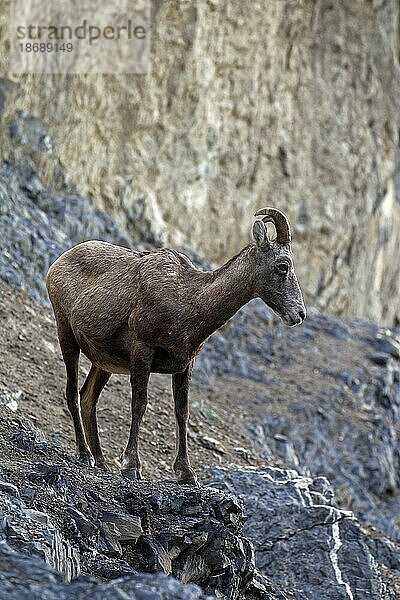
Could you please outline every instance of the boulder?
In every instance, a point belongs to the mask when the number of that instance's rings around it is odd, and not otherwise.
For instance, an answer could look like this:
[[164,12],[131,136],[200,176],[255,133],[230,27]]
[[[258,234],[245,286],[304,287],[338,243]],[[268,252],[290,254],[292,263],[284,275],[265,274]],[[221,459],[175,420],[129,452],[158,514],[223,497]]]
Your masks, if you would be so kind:
[[330,598],[337,600],[379,600],[393,598],[391,588],[380,577],[376,562],[368,548],[358,522],[351,512],[340,510],[335,506],[333,491],[326,478],[307,478],[292,470],[274,468],[232,467],[213,467],[211,485],[241,498],[245,505],[247,516],[244,532],[254,544],[257,564],[261,571],[283,586],[293,591],[295,598],[299,600],[323,600]]

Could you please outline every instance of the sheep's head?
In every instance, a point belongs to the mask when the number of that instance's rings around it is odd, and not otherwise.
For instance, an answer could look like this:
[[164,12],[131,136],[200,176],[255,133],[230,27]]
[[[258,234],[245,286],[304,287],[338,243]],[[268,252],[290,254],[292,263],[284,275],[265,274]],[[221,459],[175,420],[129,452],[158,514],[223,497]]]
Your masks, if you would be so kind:
[[[259,297],[281,317],[285,324],[292,326],[300,324],[306,316],[306,311],[302,295],[293,266],[291,248],[291,236],[289,222],[284,214],[274,208],[265,208],[256,212],[254,216],[263,216],[254,222],[253,229],[253,237],[256,244],[255,293]],[[272,222],[276,231],[276,239],[270,240],[267,227],[267,222]]]

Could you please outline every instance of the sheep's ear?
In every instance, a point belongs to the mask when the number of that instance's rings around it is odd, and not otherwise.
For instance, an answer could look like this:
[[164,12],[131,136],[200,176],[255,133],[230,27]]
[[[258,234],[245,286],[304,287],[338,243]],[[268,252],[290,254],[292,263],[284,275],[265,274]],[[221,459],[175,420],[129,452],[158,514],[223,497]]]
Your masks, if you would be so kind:
[[270,244],[269,242],[267,229],[265,224],[261,220],[257,219],[253,225],[253,238],[259,248],[262,249],[268,248]]

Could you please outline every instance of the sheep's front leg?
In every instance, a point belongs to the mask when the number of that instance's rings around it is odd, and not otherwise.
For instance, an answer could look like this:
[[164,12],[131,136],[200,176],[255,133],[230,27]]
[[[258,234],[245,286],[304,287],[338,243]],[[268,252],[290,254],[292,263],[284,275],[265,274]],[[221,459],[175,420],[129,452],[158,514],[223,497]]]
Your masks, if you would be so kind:
[[137,342],[133,346],[131,350],[130,376],[132,392],[131,415],[131,425],[129,437],[127,445],[121,457],[121,471],[123,475],[132,479],[141,479],[141,462],[139,457],[138,444],[138,440],[140,424],[146,409],[147,403],[147,387],[150,374],[154,351],[145,344]]
[[190,381],[193,365],[193,360],[188,366],[184,372],[178,373],[172,375],[172,381],[177,429],[177,454],[173,466],[176,477],[179,483],[186,484],[198,485],[196,476],[190,465],[188,453],[188,448],[187,431],[189,416],[189,401],[188,397]]

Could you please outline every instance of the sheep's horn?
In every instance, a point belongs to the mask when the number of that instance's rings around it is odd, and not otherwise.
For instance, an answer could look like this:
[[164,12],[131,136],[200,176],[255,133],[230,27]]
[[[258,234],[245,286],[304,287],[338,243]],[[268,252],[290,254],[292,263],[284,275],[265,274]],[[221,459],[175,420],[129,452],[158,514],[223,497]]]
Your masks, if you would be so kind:
[[285,244],[289,245],[291,241],[291,235],[290,226],[287,217],[280,211],[276,209],[267,207],[259,210],[255,213],[255,216],[265,215],[262,222],[272,222],[275,227],[277,235],[277,242],[281,244]]

